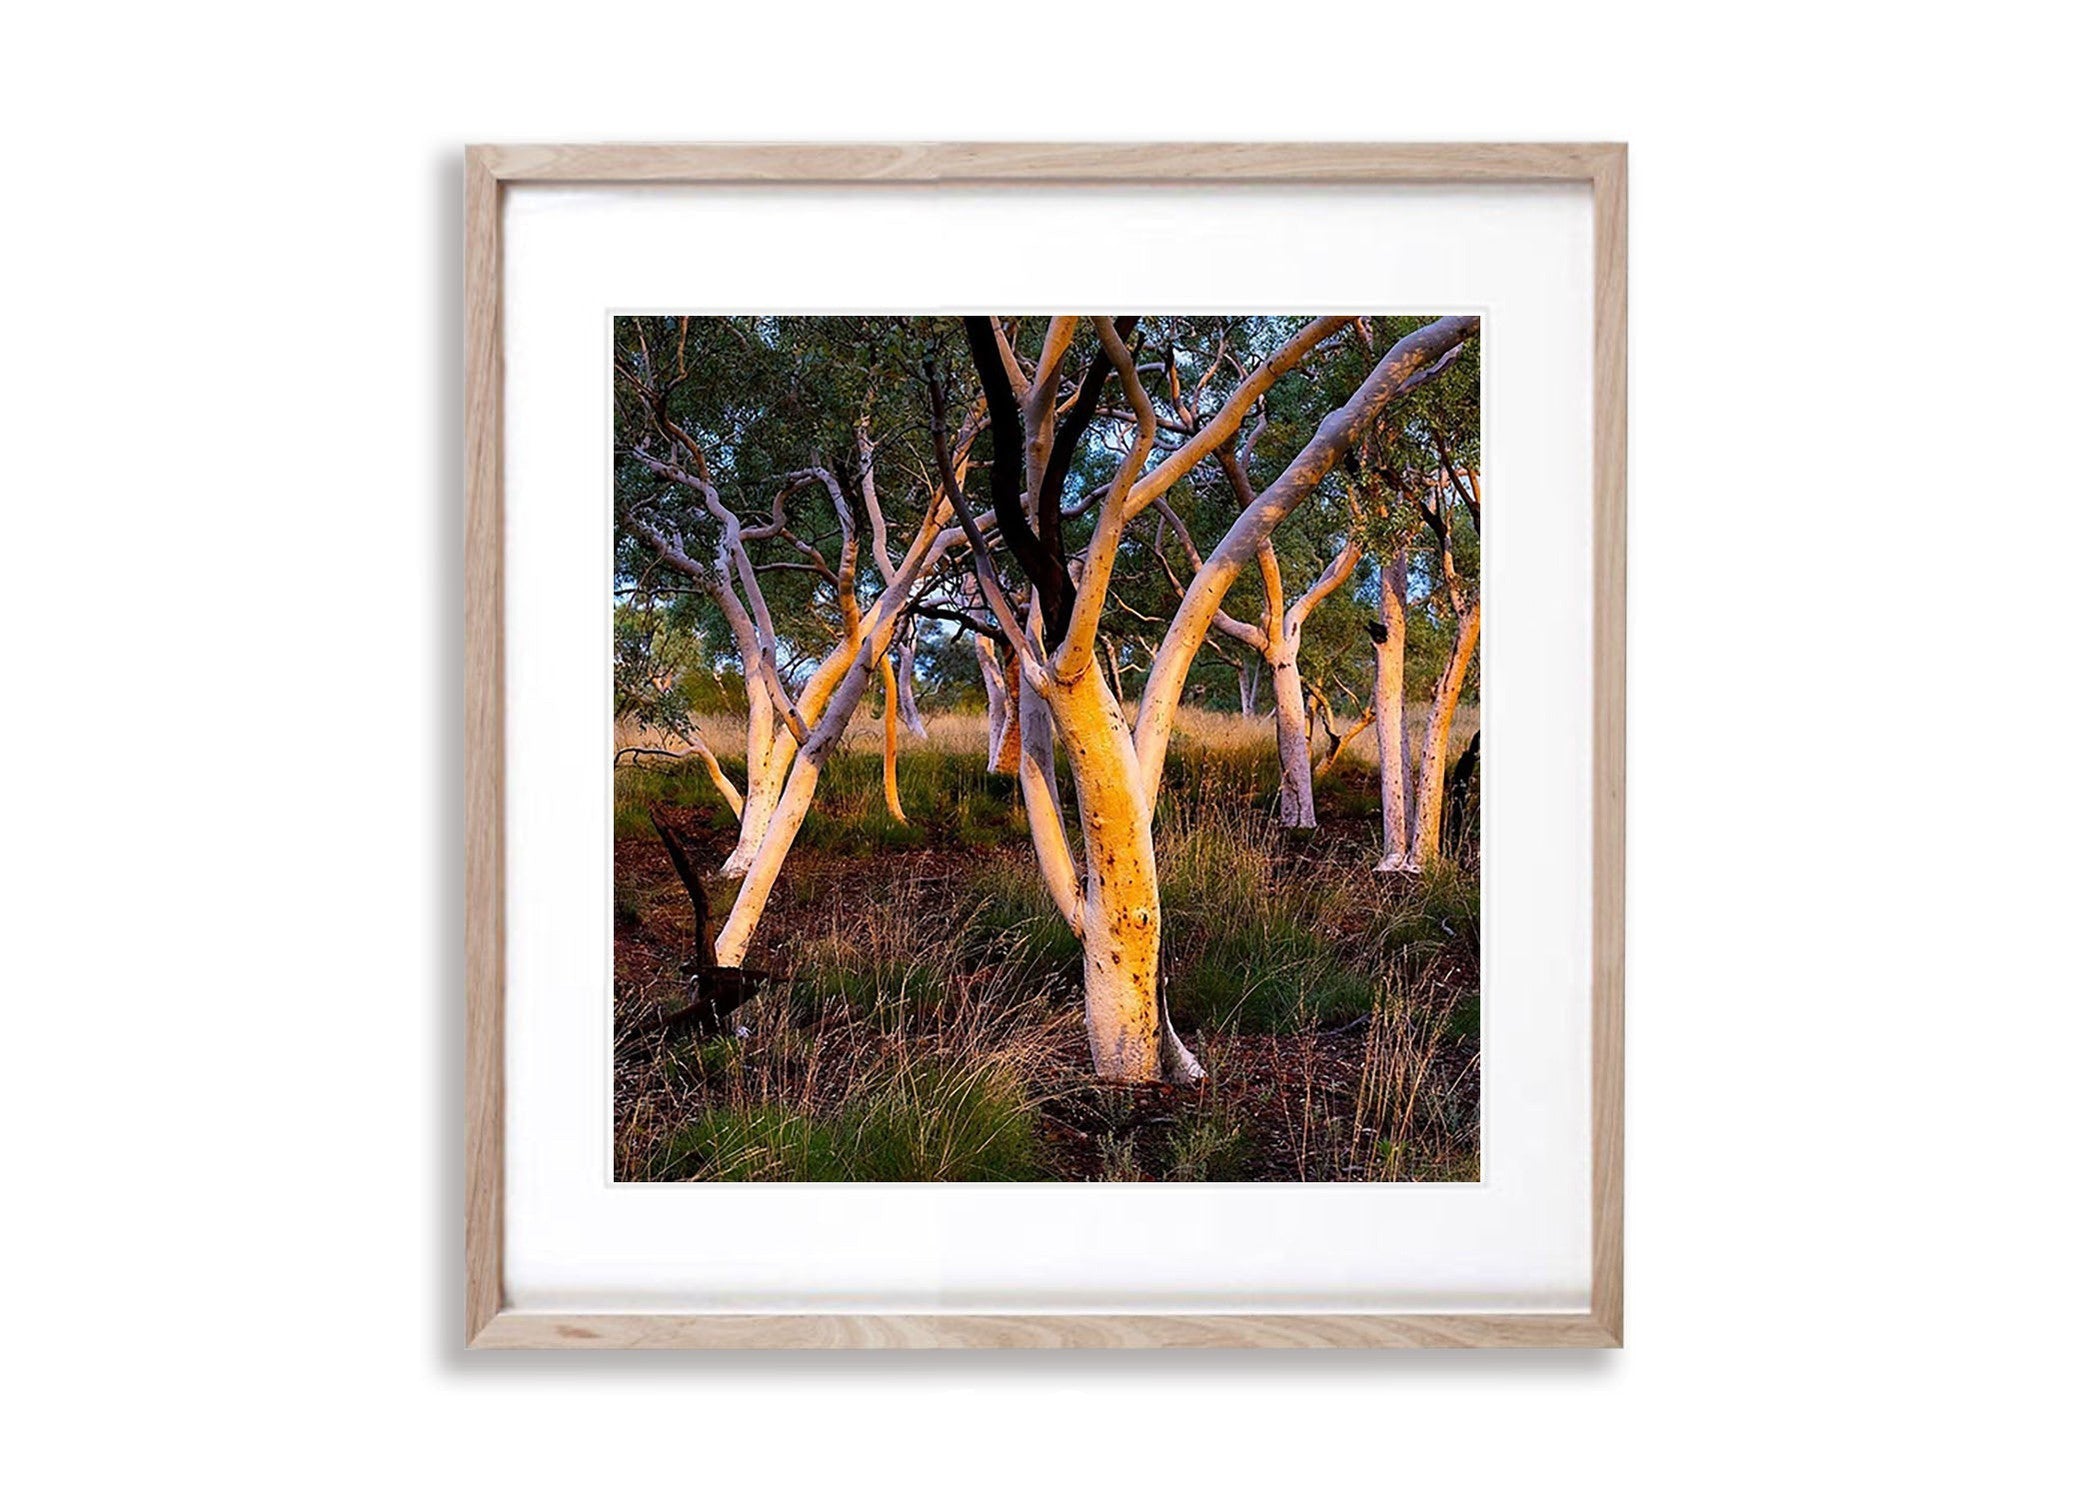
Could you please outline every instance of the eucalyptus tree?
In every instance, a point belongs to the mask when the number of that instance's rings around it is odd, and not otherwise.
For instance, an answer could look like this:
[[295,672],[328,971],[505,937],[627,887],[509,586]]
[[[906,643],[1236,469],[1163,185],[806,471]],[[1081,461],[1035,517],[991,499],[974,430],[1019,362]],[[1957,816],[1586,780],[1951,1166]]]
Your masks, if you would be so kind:
[[[1373,706],[1379,749],[1383,844],[1379,872],[1418,873],[1439,859],[1451,728],[1481,634],[1480,558],[1481,502],[1478,357],[1475,349],[1461,358],[1451,375],[1398,404],[1371,428],[1348,464],[1358,531],[1379,568]],[[1444,646],[1417,741],[1409,726],[1409,608]]]
[[[899,320],[623,318],[615,336],[616,442],[621,474],[618,529],[633,568],[660,566],[689,579],[716,604],[736,645],[747,687],[746,765],[738,839],[722,870],[750,878],[766,860],[752,903],[733,906],[721,940],[725,963],[736,963],[844,723],[817,734],[834,704],[858,701],[882,661],[926,563],[960,537],[938,538],[941,501],[927,489],[911,494],[910,426],[875,430],[891,416],[893,354],[912,333]],[[892,549],[882,493],[891,486],[922,511],[918,534],[899,557]],[[783,662],[783,644],[809,663],[799,674]],[[863,533],[879,591],[863,576]]]
[[[992,580],[995,563],[987,531],[970,513],[946,435],[947,377],[929,369],[934,456],[946,492],[986,582],[985,597],[1021,667],[1024,685],[1046,708],[1071,770],[1080,843],[1076,856],[1057,808],[1023,759],[1023,789],[1039,865],[1058,909],[1083,944],[1086,1022],[1096,1073],[1116,1080],[1195,1079],[1203,1070],[1173,1032],[1158,986],[1159,900],[1152,823],[1165,755],[1186,677],[1232,585],[1281,522],[1311,495],[1386,405],[1445,369],[1476,332],[1477,318],[1442,318],[1393,343],[1351,394],[1330,409],[1286,466],[1246,504],[1188,581],[1155,655],[1134,725],[1106,677],[1096,646],[1121,541],[1127,524],[1237,435],[1253,407],[1284,375],[1355,321],[1344,316],[1256,330],[1262,345],[1207,418],[1162,443],[1156,406],[1137,363],[1137,318],[1092,318],[1090,341],[1081,318],[1051,318],[1026,359],[1011,327],[990,317],[964,318],[968,354],[992,447],[988,470],[997,536],[1027,579],[1031,593],[1024,620]],[[1066,491],[1074,457],[1089,440],[1115,453],[1114,471],[1093,502],[1083,548],[1066,539]],[[1131,417],[1088,435],[1110,377]],[[1069,389],[1062,372],[1074,349],[1091,344],[1083,376]]]
[[[966,541],[984,606],[1018,667],[1022,748],[1018,770],[1038,862],[1057,908],[1084,945],[1085,1021],[1097,1073],[1113,1080],[1195,1079],[1203,1073],[1166,1018],[1158,984],[1160,910],[1152,822],[1167,746],[1187,677],[1229,590],[1279,525],[1313,494],[1384,408],[1447,368],[1476,333],[1477,318],[1442,318],[1397,339],[1320,419],[1284,468],[1244,505],[1194,570],[1156,646],[1134,724],[1108,681],[1097,646],[1126,526],[1230,441],[1276,382],[1355,322],[1347,317],[1253,323],[1235,378],[1165,440],[1134,350],[1144,348],[1136,319],[1062,317],[1025,324],[978,316],[960,320],[967,375],[949,326],[926,320],[739,320],[707,325],[701,346],[686,319],[625,319],[617,345],[621,459],[663,486],[621,506],[621,532],[653,562],[696,580],[728,617],[772,733],[745,793],[743,880],[716,944],[721,964],[738,966],[829,761],[895,634],[949,554]],[[824,637],[798,682],[780,666],[780,635],[763,575],[800,591],[794,628]],[[1062,747],[1075,792],[1078,852],[1064,823],[1050,736]],[[889,545],[888,509],[917,511],[916,532],[901,552]],[[922,392],[926,416],[917,436],[895,418],[900,393]],[[987,474],[990,504],[981,516],[967,497],[973,466]],[[1130,418],[1094,420],[1112,378]],[[862,515],[879,590],[858,569]],[[1015,606],[994,542],[1025,583]],[[988,437],[989,463],[974,465],[971,450]],[[769,799],[759,816],[751,808],[762,784]],[[1079,351],[1084,373],[1066,378]]]

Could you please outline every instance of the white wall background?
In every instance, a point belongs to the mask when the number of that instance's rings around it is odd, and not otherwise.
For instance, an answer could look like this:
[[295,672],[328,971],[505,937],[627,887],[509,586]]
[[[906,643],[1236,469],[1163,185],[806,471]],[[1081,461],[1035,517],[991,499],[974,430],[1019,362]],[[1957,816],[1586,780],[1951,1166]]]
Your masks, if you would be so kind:
[[[25,1492],[140,1492],[186,1480],[218,1492],[799,1493],[875,1484],[982,1492],[1429,1490],[1485,1492],[2061,1491],[2090,1484],[2092,1295],[2093,789],[2094,332],[2088,46],[2041,6],[2003,3],[1936,25],[1922,11],[1785,4],[1735,11],[1592,6],[1178,8],[1051,7],[356,6],[41,7],[12,19],[0,80],[7,135],[0,627],[7,669],[3,1024],[8,1475]],[[458,146],[468,139],[948,137],[1630,138],[1634,148],[1630,1349],[1615,1356],[506,1357],[458,1354]]]

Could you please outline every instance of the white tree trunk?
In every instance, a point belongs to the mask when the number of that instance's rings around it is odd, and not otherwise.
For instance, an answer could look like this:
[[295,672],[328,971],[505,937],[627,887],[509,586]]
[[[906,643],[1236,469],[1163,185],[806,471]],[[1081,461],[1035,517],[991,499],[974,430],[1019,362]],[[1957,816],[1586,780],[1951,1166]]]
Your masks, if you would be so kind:
[[1251,718],[1255,716],[1258,686],[1258,673],[1252,661],[1241,658],[1236,664],[1241,718]]
[[[886,638],[870,639],[852,660],[829,697],[824,714],[798,748],[783,731],[775,745],[775,763],[782,777],[757,846],[749,861],[730,912],[717,939],[717,961],[724,967],[741,966],[755,927],[814,798],[820,774],[858,709],[873,671],[873,654],[886,649]],[[886,637],[886,630],[876,630],[876,636]]]
[[[756,636],[739,608],[729,614],[744,666],[744,683],[747,700],[745,789],[737,842],[721,867],[721,873],[738,876],[747,870],[773,812],[794,746],[792,738],[778,718],[770,698],[757,681],[763,667]],[[717,601],[734,598],[725,588],[716,593]]]
[[1097,660],[1091,660],[1076,684],[1049,684],[1048,704],[1065,747],[1075,789],[1086,872],[1079,898],[1079,932],[1084,948],[1085,1018],[1096,1075],[1115,1081],[1194,1081],[1203,1071],[1172,1030],[1159,995],[1160,906],[1150,813],[1129,728]]
[[928,731],[915,698],[915,655],[917,624],[914,616],[899,629],[895,671],[898,678],[898,714],[902,728],[920,740],[928,739]]
[[1287,627],[1273,636],[1268,659],[1276,708],[1275,721],[1281,785],[1280,818],[1285,828],[1310,829],[1316,827],[1308,723],[1303,684],[1298,662],[1299,634],[1296,629]]
[[1044,797],[1046,805],[1057,818],[1062,816],[1061,795],[1056,774],[1055,749],[1058,731],[1050,709],[1027,673],[1020,673],[1018,680],[1018,702],[1017,717],[1020,742],[1020,756],[1017,769],[1025,789],[1031,786]]
[[888,651],[894,627],[923,568],[936,565],[947,548],[961,539],[959,531],[932,532],[937,507],[893,575],[870,618],[865,619],[849,656],[842,645],[820,664],[802,691],[803,713],[822,713],[797,747],[783,729],[776,737],[772,768],[780,777],[778,794],[716,943],[718,962],[724,967],[741,967],[755,927],[813,800],[820,773],[844,735],[860,705],[876,662]]
[[987,768],[990,772],[1011,775],[1017,772],[1021,756],[1021,741],[1018,708],[1019,681],[1017,663],[1011,661],[1001,664],[997,648],[984,636],[976,635],[975,646],[987,699]]
[[[1443,318],[1397,342],[1348,401],[1323,419],[1313,437],[1277,478],[1239,516],[1188,583],[1149,674],[1137,726],[1137,746],[1147,802],[1154,801],[1181,693],[1196,653],[1234,580],[1275,529],[1359,440],[1371,421],[1393,400],[1440,371],[1478,327],[1477,317]],[[1170,462],[1146,477],[1146,485],[1154,485],[1194,444],[1186,444]]]
[[747,761],[746,787],[738,840],[721,867],[722,874],[741,875],[748,870],[776,810],[787,771],[795,753],[795,743],[784,727],[775,727],[768,708],[766,735],[762,738],[753,732],[746,741],[752,746]]
[[1439,679],[1426,730],[1417,773],[1416,804],[1405,868],[1411,872],[1421,871],[1440,859],[1440,843],[1449,734],[1463,683],[1477,646],[1481,627],[1481,609],[1476,600],[1461,615],[1450,656]]
[[1405,659],[1406,635],[1404,559],[1382,565],[1379,592],[1379,618],[1385,637],[1375,645],[1374,715],[1378,747],[1382,820],[1382,856],[1376,871],[1390,873],[1404,870],[1408,847],[1408,826],[1413,800],[1405,715]]

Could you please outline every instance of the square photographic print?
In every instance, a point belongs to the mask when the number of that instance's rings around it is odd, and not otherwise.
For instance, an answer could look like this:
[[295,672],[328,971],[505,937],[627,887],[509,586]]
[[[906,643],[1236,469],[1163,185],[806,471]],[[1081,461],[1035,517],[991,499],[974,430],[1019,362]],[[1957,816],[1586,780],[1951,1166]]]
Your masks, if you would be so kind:
[[1481,517],[1480,318],[1436,315],[704,316],[617,316],[612,332],[613,1174],[624,1182],[1467,1182],[1480,1180]]

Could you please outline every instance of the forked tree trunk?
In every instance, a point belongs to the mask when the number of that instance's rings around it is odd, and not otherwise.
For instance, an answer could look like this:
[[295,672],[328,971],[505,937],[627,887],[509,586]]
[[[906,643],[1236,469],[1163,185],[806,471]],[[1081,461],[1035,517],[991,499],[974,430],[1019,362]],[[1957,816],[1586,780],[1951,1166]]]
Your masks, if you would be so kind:
[[1311,613],[1352,576],[1362,556],[1360,545],[1351,538],[1312,585],[1293,604],[1280,608],[1280,577],[1275,567],[1272,546],[1264,545],[1259,555],[1269,600],[1263,633],[1276,707],[1276,726],[1281,782],[1281,821],[1285,827],[1304,830],[1316,827],[1310,743],[1305,691],[1299,664],[1304,626]]
[[1405,575],[1403,562],[1388,562],[1381,567],[1378,628],[1372,633],[1375,641],[1375,675],[1373,698],[1379,765],[1382,821],[1382,857],[1375,870],[1390,874],[1405,869],[1413,794],[1405,714],[1405,650],[1406,646]]
[[1258,671],[1251,659],[1240,658],[1236,663],[1241,718],[1251,718],[1255,716],[1258,687]]
[[[825,712],[799,747],[790,740],[776,752],[784,768],[771,812],[716,943],[719,962],[726,967],[741,967],[756,925],[814,799],[820,774],[859,708],[874,668],[871,656],[886,650],[887,638],[874,638],[865,643],[829,696]],[[886,637],[886,631],[877,630],[876,637]]]
[[1073,685],[1052,684],[1048,705],[1065,748],[1075,792],[1086,872],[1079,894],[1077,931],[1084,948],[1085,1018],[1095,1072],[1104,1079],[1127,1082],[1199,1080],[1203,1071],[1172,1030],[1159,991],[1160,908],[1151,815],[1129,726],[1096,658]]
[[1463,684],[1477,647],[1481,628],[1481,609],[1476,599],[1462,613],[1449,658],[1437,683],[1416,774],[1416,805],[1404,868],[1415,873],[1440,860],[1445,773],[1449,749],[1449,732]]

